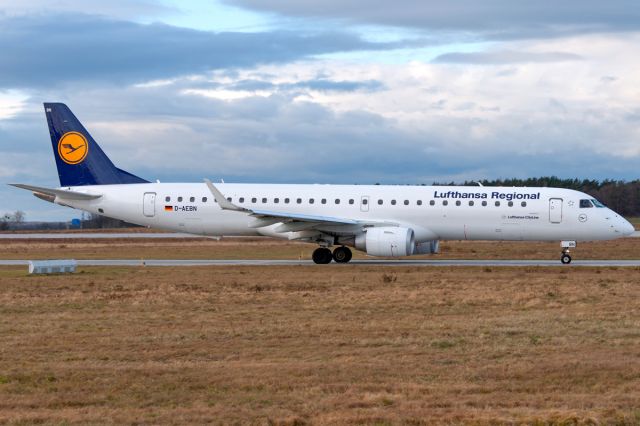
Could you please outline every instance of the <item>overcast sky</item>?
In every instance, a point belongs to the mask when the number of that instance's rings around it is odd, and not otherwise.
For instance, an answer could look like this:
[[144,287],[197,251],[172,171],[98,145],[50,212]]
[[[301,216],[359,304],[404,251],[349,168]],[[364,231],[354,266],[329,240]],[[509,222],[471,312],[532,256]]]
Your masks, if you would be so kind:
[[68,220],[80,213],[40,201],[28,193],[3,184],[17,182],[48,186],[59,186],[42,102],[66,102],[119,167],[150,180],[200,182],[204,177],[239,182],[332,183],[412,183],[552,175],[560,177],[638,179],[640,167],[640,4],[636,1],[567,0],[559,1],[469,0],[322,0],[183,0],[114,0],[107,2],[71,0],[0,0],[0,213],[24,209],[28,220]]

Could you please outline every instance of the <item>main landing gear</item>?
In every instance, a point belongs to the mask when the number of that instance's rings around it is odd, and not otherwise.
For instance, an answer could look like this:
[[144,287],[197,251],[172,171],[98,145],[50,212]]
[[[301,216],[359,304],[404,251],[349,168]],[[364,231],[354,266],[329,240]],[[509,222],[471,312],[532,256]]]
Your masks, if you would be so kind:
[[352,253],[350,249],[344,246],[338,246],[332,253],[330,249],[325,247],[320,247],[313,251],[312,258],[315,264],[329,264],[333,259],[337,263],[346,263],[350,261],[352,257]]

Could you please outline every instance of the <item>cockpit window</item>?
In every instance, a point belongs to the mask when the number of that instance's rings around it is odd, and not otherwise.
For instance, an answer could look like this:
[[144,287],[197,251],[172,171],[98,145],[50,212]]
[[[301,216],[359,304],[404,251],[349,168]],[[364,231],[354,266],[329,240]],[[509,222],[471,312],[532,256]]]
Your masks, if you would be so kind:
[[586,199],[582,199],[581,201],[580,199],[580,208],[592,208],[593,206],[593,205],[590,200]]
[[602,203],[599,201],[595,199],[593,199],[591,200],[596,207],[601,208],[605,208],[606,206]]

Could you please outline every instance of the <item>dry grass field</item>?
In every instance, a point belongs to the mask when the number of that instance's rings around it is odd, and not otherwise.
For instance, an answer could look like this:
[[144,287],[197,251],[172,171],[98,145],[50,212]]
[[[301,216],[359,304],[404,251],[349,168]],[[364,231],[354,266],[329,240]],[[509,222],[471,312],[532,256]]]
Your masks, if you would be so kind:
[[[82,268],[74,275],[26,276],[26,267],[0,267],[0,424],[202,424],[503,424],[640,424],[640,268],[606,268],[394,267],[358,265],[309,266],[281,267]],[[1,240],[0,259],[69,258],[309,258],[313,245],[260,239],[62,240]],[[557,259],[560,247],[552,243],[493,243],[445,242],[438,258],[493,258]],[[575,259],[639,259],[640,238],[579,245]]]
[[27,276],[24,268],[0,267],[0,422],[20,424],[167,424],[201,423],[310,424],[489,424],[512,423],[545,424],[640,424],[640,270],[636,268],[439,268],[336,265],[287,267],[85,268],[70,276]]

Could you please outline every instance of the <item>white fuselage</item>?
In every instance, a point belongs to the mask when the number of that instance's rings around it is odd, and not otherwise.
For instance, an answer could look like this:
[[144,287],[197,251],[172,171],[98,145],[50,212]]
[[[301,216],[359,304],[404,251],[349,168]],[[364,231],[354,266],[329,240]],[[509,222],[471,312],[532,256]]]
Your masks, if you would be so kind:
[[[552,241],[567,240],[578,241],[615,239],[632,233],[634,229],[625,219],[606,207],[581,207],[581,200],[593,200],[586,194],[572,190],[552,188],[462,187],[436,186],[240,184],[221,183],[216,186],[232,203],[240,207],[286,213],[345,218],[362,221],[386,221],[414,230],[416,242],[439,240],[525,240]],[[247,212],[226,210],[221,208],[205,183],[146,183],[140,184],[88,186],[62,188],[90,194],[102,194],[100,198],[93,200],[64,200],[64,205],[146,226],[181,232],[214,236],[256,236],[263,235],[293,239],[300,235],[295,232],[275,232],[279,224],[259,222]],[[335,229],[336,234],[349,235],[349,227],[344,225]]]

